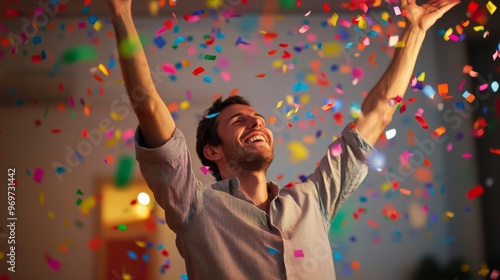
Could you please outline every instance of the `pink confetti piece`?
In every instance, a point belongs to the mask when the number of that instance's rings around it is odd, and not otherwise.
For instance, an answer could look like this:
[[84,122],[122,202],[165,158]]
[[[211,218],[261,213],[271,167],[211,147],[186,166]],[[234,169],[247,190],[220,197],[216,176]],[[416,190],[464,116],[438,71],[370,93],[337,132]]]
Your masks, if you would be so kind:
[[209,166],[201,166],[200,169],[204,175],[208,174],[208,172],[210,172]]
[[166,31],[168,30],[166,26],[163,26],[157,30],[155,34],[155,37],[158,37]]
[[486,90],[488,88],[489,84],[485,83],[487,84],[483,84],[479,86],[479,90],[482,91]]
[[195,46],[189,46],[187,52],[189,56],[190,56],[194,54],[196,50]]
[[56,260],[51,257],[50,255],[46,254],[45,253],[45,258],[48,266],[53,269],[57,271],[59,271],[60,267],[60,263]]
[[188,20],[189,23],[193,23],[198,21],[200,18],[198,15],[193,15],[195,16],[191,16]]
[[378,229],[379,227],[377,223],[371,219],[368,219],[367,221],[369,225],[370,226],[375,229]]
[[465,84],[465,79],[463,80],[462,81],[458,89],[459,90],[461,91],[463,87]]
[[408,162],[409,157],[413,156],[413,154],[409,153],[406,149],[400,156],[401,163],[404,165],[406,165]]
[[299,33],[304,33],[308,31],[309,30],[309,26],[308,25],[304,25],[299,29]]
[[447,146],[447,151],[450,152],[453,148],[453,143],[449,143]]
[[297,258],[303,258],[304,256],[304,254],[302,250],[294,250],[294,257]]
[[363,69],[358,67],[354,67],[352,70],[352,76],[357,79],[361,80],[362,79],[364,74],[364,70]]
[[220,74],[223,80],[226,81],[226,82],[231,80],[231,76],[229,72],[223,71],[224,72],[220,72],[222,73]]
[[339,142],[335,143],[331,146],[331,147],[330,151],[332,156],[334,157],[339,156],[342,152],[342,148]]
[[468,153],[464,154],[462,154],[463,159],[464,158],[469,159],[473,157],[472,154]]
[[500,274],[500,272],[498,270],[494,269],[491,273],[490,275],[490,279],[496,280]]
[[162,64],[162,69],[164,72],[169,73],[174,75],[178,74],[177,73],[175,66],[170,64]]
[[36,182],[39,183],[42,181],[43,176],[44,172],[43,169],[40,168],[36,168],[34,172],[34,173],[33,177]]

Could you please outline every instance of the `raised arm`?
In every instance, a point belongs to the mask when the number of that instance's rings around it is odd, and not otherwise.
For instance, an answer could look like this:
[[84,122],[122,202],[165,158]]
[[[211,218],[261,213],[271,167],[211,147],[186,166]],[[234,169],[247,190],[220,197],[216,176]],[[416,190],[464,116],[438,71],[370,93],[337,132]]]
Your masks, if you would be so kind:
[[427,31],[440,17],[454,6],[460,2],[460,0],[431,0],[421,6],[417,5],[415,0],[401,0],[401,9],[406,12],[406,26],[403,32],[401,40],[405,46],[396,49],[394,56],[390,65],[382,77],[364,100],[361,110],[362,114],[355,122],[355,126],[358,131],[369,143],[374,144],[391,121],[397,106],[391,106],[391,100],[399,96],[403,97],[408,86],[416,61]]
[[[159,95],[153,82],[146,57],[133,21],[131,7],[131,0],[108,0],[119,51],[120,62],[125,82],[126,89],[135,113],[138,119],[141,130],[144,137],[145,143],[148,148],[154,148],[160,146],[170,139],[175,129],[175,123],[166,105]],[[125,49],[136,48],[131,54],[119,47],[126,42],[131,46]]]

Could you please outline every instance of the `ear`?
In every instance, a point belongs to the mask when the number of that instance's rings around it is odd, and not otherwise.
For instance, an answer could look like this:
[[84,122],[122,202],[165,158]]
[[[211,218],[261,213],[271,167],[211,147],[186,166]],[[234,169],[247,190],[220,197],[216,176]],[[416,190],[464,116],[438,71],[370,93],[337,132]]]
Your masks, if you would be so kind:
[[218,161],[222,157],[222,153],[220,149],[217,147],[216,147],[209,145],[205,145],[203,149],[204,156],[208,159],[214,162]]

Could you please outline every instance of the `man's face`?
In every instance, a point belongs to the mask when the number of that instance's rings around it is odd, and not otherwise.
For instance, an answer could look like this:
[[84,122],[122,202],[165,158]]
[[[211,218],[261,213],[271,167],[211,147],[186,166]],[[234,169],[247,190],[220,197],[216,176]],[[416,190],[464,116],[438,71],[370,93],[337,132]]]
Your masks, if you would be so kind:
[[218,122],[217,131],[222,141],[221,146],[226,163],[231,169],[239,168],[250,171],[256,171],[267,170],[274,157],[274,145],[272,131],[266,127],[264,117],[259,114],[253,107],[240,104],[235,104],[224,108],[218,116]]

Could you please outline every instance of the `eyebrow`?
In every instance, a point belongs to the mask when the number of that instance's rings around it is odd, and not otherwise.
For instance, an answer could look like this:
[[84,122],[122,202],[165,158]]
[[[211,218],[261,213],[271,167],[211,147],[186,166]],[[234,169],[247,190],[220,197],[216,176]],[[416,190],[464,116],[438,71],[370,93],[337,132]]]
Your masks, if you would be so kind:
[[[242,116],[244,114],[240,113],[237,113],[235,114],[228,119],[228,122],[231,122],[232,119],[236,117]],[[263,117],[262,115],[258,113],[254,113],[254,117],[255,116],[262,118],[265,121],[264,115]]]

